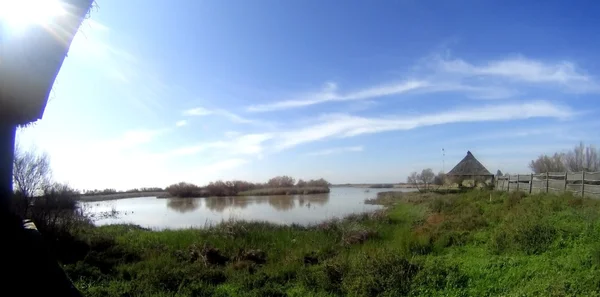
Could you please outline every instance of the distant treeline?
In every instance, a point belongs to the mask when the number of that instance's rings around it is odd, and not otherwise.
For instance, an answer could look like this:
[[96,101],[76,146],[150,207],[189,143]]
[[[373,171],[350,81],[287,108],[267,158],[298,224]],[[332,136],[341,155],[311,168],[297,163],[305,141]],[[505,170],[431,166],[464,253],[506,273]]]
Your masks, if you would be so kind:
[[[179,197],[198,197],[221,196],[254,195],[267,195],[275,193],[280,194],[315,193],[325,193],[329,192],[329,182],[323,179],[305,181],[300,178],[297,182],[294,178],[287,176],[279,176],[270,179],[267,183],[255,183],[237,180],[231,181],[220,181],[210,182],[207,186],[201,187],[191,183],[182,182],[168,186],[165,190],[172,196]],[[276,191],[257,191],[264,189],[280,189]],[[306,189],[306,191],[300,190],[301,189]]]
[[395,186],[392,184],[375,184],[368,187],[371,188],[375,188],[373,189],[384,188],[392,188]]
[[82,194],[83,195],[89,196],[100,195],[107,195],[121,193],[131,193],[152,192],[159,192],[166,191],[162,188],[158,187],[147,187],[143,188],[137,188],[124,191],[118,191],[114,189],[109,188],[101,190],[96,189],[92,190],[84,190]]

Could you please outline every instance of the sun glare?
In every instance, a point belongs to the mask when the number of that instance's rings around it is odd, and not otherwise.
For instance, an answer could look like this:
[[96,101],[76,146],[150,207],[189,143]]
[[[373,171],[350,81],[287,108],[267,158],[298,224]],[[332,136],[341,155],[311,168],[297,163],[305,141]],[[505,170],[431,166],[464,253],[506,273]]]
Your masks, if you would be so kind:
[[22,29],[32,25],[45,25],[51,22],[54,18],[62,15],[66,13],[62,2],[58,0],[0,0],[0,23],[4,23],[7,28],[4,29]]

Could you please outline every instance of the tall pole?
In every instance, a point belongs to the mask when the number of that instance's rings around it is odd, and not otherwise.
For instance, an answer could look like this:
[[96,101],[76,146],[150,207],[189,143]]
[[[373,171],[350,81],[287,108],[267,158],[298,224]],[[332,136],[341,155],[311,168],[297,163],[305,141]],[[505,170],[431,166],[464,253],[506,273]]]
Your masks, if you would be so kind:
[[[10,200],[12,196],[12,177],[13,163],[15,139],[16,125],[0,119],[0,211],[8,211],[10,204]],[[1,90],[0,95],[1,97]]]
[[445,150],[446,149],[442,148],[443,162],[442,172],[445,173]]

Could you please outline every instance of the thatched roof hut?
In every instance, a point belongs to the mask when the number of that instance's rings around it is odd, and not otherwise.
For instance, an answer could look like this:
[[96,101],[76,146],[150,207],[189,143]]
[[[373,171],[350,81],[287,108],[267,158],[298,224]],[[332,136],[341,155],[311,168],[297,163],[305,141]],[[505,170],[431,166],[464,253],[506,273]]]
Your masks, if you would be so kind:
[[488,171],[473,155],[469,150],[466,156],[451,170],[447,174],[447,176],[452,177],[461,177],[465,178],[472,177],[482,177],[486,178],[493,177],[493,174]]

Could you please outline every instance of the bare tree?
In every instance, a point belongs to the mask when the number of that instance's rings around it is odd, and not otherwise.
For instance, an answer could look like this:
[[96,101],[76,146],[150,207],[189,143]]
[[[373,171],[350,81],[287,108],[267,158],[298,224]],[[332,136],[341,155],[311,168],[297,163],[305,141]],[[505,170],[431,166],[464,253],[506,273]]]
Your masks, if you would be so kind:
[[435,174],[434,174],[432,169],[428,168],[427,169],[423,169],[421,173],[414,172],[410,174],[407,178],[407,182],[414,185],[419,191],[426,191],[430,188],[429,187],[433,182],[435,178]]
[[540,155],[536,160],[532,160],[529,165],[530,169],[536,174],[548,172],[562,172],[567,171],[567,167],[565,165],[565,154],[556,153],[552,156],[544,155]]
[[268,181],[268,185],[271,187],[277,188],[292,187],[295,185],[295,179],[289,176],[279,176],[272,178]]
[[29,200],[38,195],[40,195],[51,185],[51,170],[49,156],[45,153],[39,153],[35,150],[30,150],[26,151],[17,146],[13,163],[13,181],[16,192]]
[[574,149],[565,154],[564,160],[566,167],[569,171],[575,172],[584,171],[598,171],[600,168],[600,160],[598,156],[598,151],[595,147],[591,145],[586,147],[582,141],[578,146],[574,147]]

